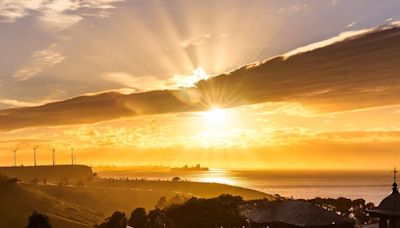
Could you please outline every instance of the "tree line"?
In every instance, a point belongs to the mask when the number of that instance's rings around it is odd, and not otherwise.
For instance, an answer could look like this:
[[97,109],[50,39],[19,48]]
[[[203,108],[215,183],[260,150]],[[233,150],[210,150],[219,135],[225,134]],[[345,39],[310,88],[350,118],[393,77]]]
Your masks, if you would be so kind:
[[[131,212],[129,218],[124,212],[116,211],[103,222],[93,226],[99,228],[126,228],[127,226],[135,228],[185,228],[189,227],[194,228],[243,228],[250,227],[250,223],[240,212],[240,207],[247,203],[254,203],[260,200],[245,201],[239,196],[233,196],[228,194],[224,194],[219,197],[207,199],[193,197],[189,199],[178,195],[172,198],[168,201],[165,197],[160,198],[154,209],[147,212],[145,208],[138,207]],[[351,200],[346,198],[341,197],[336,199],[330,198],[316,198],[309,200],[300,200],[303,201],[309,201],[316,205],[335,212],[343,216],[354,219],[359,224],[366,224],[377,222],[370,219],[365,210],[375,207],[373,203],[367,203],[362,199]],[[27,228],[50,228],[51,226],[46,215],[34,211],[28,220]],[[287,200],[284,198],[279,198],[277,195],[277,200]]]

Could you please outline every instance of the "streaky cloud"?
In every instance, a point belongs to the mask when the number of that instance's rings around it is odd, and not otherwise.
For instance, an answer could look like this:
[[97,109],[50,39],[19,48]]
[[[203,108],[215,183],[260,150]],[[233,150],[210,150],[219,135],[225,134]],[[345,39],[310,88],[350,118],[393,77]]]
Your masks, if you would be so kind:
[[27,80],[33,77],[34,77],[41,72],[51,67],[56,64],[60,63],[66,58],[62,54],[58,52],[56,44],[52,44],[46,49],[37,51],[33,53],[31,57],[25,65],[16,72],[12,76],[18,80]]
[[195,111],[205,110],[215,106],[223,108],[267,102],[298,102],[312,107],[322,112],[334,112],[387,105],[399,104],[400,80],[398,76],[400,69],[400,28],[393,25],[386,27],[381,27],[323,46],[288,56],[279,56],[260,63],[244,66],[233,71],[200,81],[192,88],[184,88],[172,90],[158,90],[140,93],[124,94],[111,92],[89,96],[83,96],[35,107],[30,107],[0,110],[0,130],[11,130],[30,127],[81,124],[86,124],[132,116]]

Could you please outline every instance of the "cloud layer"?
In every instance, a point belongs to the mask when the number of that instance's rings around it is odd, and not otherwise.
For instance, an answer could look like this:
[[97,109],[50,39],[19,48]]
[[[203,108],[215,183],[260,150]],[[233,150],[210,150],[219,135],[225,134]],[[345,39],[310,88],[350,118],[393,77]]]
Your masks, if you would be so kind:
[[100,10],[99,15],[103,15],[101,11],[102,10],[113,8],[113,3],[121,1],[122,0],[85,0],[81,1],[73,0],[32,0],[28,1],[24,0],[4,0],[0,2],[0,22],[14,22],[19,19],[30,15],[33,13],[39,13],[40,17],[39,16],[40,21],[44,23],[44,25],[54,29],[61,30],[69,27],[80,21],[82,19],[82,15],[77,11],[84,9],[96,9]]
[[46,49],[38,51],[35,52],[24,66],[15,73],[14,73],[13,77],[17,79],[18,80],[26,80],[35,76],[46,69],[51,67],[54,65],[59,63],[63,61],[65,57],[56,50],[56,46],[57,45],[53,44]]
[[0,111],[0,130],[9,130],[37,126],[46,126],[90,123],[132,116],[204,110],[213,106],[228,107],[267,102],[298,102],[312,107],[319,110],[332,112],[395,104],[400,103],[400,85],[398,75],[400,64],[400,27],[386,27],[376,29],[357,36],[350,37],[338,42],[306,52],[284,57],[277,57],[263,62],[242,67],[232,72],[198,82],[195,88],[191,88],[172,90],[160,90],[126,95],[117,93],[107,93],[90,96],[84,96],[36,107],[9,109]]

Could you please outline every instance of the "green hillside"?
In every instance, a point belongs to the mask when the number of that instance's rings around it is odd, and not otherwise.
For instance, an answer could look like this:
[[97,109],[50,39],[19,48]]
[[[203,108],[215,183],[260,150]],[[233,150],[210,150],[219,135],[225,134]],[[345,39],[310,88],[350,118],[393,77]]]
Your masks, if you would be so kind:
[[169,200],[177,194],[188,197],[192,196],[207,197],[217,196],[223,193],[229,193],[237,195],[242,195],[246,198],[266,198],[273,199],[269,195],[259,192],[247,189],[225,185],[218,184],[187,182],[151,181],[121,181],[97,180],[92,182],[88,182],[82,187],[70,186],[29,184],[10,182],[6,177],[1,177],[0,184],[0,213],[3,218],[0,222],[0,227],[12,227],[14,228],[25,227],[29,215],[35,210],[44,213],[49,216],[51,224],[57,228],[74,228],[89,227],[102,221],[115,211],[123,211],[128,214],[136,207],[144,207],[149,210],[154,208],[159,199],[164,196]]

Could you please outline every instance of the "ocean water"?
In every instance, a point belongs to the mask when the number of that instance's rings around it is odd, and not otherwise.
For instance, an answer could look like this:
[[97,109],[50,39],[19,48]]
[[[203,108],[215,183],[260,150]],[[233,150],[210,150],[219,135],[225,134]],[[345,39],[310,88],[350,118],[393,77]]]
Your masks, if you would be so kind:
[[370,171],[366,172],[358,171],[258,171],[232,170],[211,170],[208,172],[174,172],[167,170],[120,170],[118,171],[99,171],[100,176],[109,177],[123,177],[153,180],[168,180],[178,176],[185,180],[193,181],[222,183],[249,188],[265,192],[271,194],[278,194],[282,196],[295,198],[308,199],[318,197],[330,197],[335,198],[340,197],[344,197],[352,199],[362,198],[369,202],[377,204],[385,197],[390,194],[393,181],[393,172],[387,171]]

